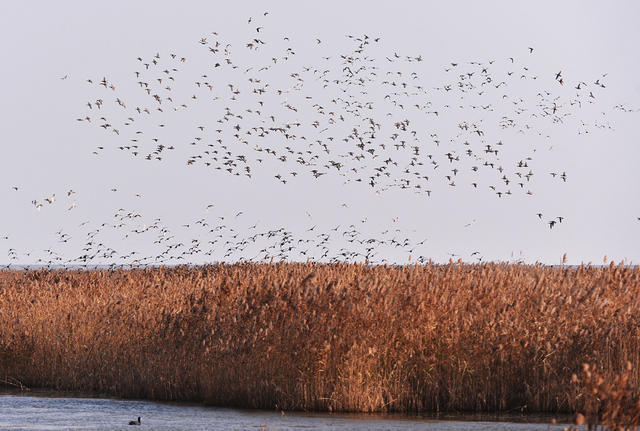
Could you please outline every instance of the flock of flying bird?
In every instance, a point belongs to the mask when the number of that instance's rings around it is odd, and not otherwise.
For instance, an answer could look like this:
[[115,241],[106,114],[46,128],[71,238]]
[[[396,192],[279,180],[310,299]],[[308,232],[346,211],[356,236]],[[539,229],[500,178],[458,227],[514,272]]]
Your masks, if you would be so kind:
[[[184,169],[206,169],[251,181],[266,177],[283,186],[304,176],[319,182],[333,175],[345,183],[359,183],[378,195],[397,188],[427,199],[435,193],[453,193],[461,187],[505,199],[517,194],[529,198],[535,194],[537,179],[544,175],[560,187],[570,179],[565,169],[556,165],[552,171],[538,164],[539,150],[553,151],[551,141],[554,128],[565,127],[586,135],[596,129],[611,129],[604,112],[598,112],[597,121],[585,122],[578,114],[585,109],[600,110],[597,99],[607,86],[606,74],[583,80],[572,80],[561,72],[534,71],[536,51],[531,46],[517,56],[496,60],[447,63],[437,86],[424,84],[423,73],[433,73],[423,56],[384,52],[381,37],[346,35],[347,49],[342,53],[324,49],[323,40],[316,39],[301,51],[286,35],[274,35],[266,12],[248,20],[246,41],[232,44],[215,31],[200,38],[200,57],[193,58],[170,52],[137,57],[130,81],[121,85],[106,77],[85,79],[90,96],[77,122],[110,134],[113,144],[94,147],[92,155],[99,158],[104,152],[117,150],[142,163],[182,163]],[[357,231],[366,218],[319,233],[314,226],[297,233],[283,227],[260,230],[258,222],[239,224],[243,215],[210,217],[211,204],[204,209],[208,216],[187,222],[179,228],[188,232],[175,233],[158,217],[140,225],[141,213],[119,208],[112,219],[97,224],[86,222],[77,227],[85,229],[81,255],[69,259],[49,247],[35,263],[46,265],[88,265],[107,262],[136,265],[148,265],[195,261],[223,250],[223,260],[304,259],[334,262],[363,260],[385,263],[384,248],[400,249],[420,263],[428,259],[424,239],[417,243],[395,225],[376,234]],[[143,257],[136,249],[121,254],[107,242],[115,231],[122,239],[148,237],[156,249]],[[541,211],[533,217],[553,228],[564,221],[563,215],[548,216]],[[56,194],[31,200],[37,212],[56,203]],[[62,194],[69,212],[77,206],[74,190]],[[56,233],[59,244],[72,242],[72,235],[61,230]],[[9,262],[18,261],[18,250],[9,248]],[[619,104],[613,110],[638,112]],[[468,257],[483,259],[478,251]]]
[[[414,262],[422,263],[430,259],[422,254],[426,239],[415,243],[404,230],[391,228],[378,232],[365,233],[360,230],[367,222],[366,217],[346,225],[338,225],[325,232],[320,232],[316,224],[311,224],[313,216],[307,213],[309,225],[300,231],[283,227],[267,229],[258,221],[250,223],[244,222],[243,211],[232,215],[218,215],[214,210],[215,205],[209,204],[203,211],[202,217],[187,222],[173,230],[160,218],[147,219],[139,212],[122,208],[115,210],[110,219],[96,223],[87,220],[75,227],[81,231],[72,234],[62,229],[55,232],[57,245],[70,244],[76,236],[81,238],[82,250],[78,256],[69,259],[53,247],[45,249],[43,256],[35,260],[35,265],[76,266],[90,266],[109,261],[112,266],[132,265],[140,266],[182,263],[206,262],[209,257],[223,250],[222,259],[234,261],[284,261],[299,257],[315,261],[350,262],[367,260],[371,262],[392,263],[385,258],[385,251],[394,250],[414,256]],[[141,243],[153,246],[153,253],[143,256],[138,248]],[[18,260],[18,250],[9,248],[9,261]],[[118,238],[119,246],[113,244],[114,238]],[[337,247],[340,242],[347,243],[342,247]],[[115,247],[127,252],[118,251]],[[476,251],[471,257],[478,255]],[[458,257],[452,253],[450,257]]]

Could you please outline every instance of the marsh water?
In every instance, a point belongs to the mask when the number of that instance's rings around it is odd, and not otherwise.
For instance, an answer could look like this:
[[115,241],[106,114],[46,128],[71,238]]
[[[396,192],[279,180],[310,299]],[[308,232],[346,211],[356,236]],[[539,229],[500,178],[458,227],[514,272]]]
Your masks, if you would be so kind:
[[[229,430],[431,430],[457,431],[462,430],[534,430],[563,429],[562,425],[549,426],[551,417],[513,415],[497,417],[464,416],[460,415],[429,418],[392,415],[319,414],[294,412],[288,413],[208,407],[197,405],[152,402],[148,401],[85,397],[76,397],[55,393],[20,393],[2,392],[0,396],[0,430],[28,430],[49,431],[72,430],[176,430],[180,431]],[[129,426],[129,421],[136,419],[141,416],[141,425],[137,427]]]

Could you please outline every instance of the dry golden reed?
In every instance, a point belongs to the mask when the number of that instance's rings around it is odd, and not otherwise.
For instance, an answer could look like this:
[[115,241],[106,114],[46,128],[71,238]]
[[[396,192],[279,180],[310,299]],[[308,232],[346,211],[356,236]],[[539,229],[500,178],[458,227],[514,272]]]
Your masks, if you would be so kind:
[[[383,266],[299,263],[245,264],[127,270],[70,271],[66,270],[0,271],[0,380],[29,386],[164,400],[202,401],[217,405],[305,410],[422,412],[431,411],[523,411],[570,412],[583,411],[585,398],[570,378],[587,362],[596,365],[601,375],[609,379],[629,361],[640,370],[640,268],[620,266],[570,268],[511,264]],[[640,381],[638,372],[629,372],[627,383],[635,389]]]
[[[617,431],[637,430],[640,423],[640,397],[630,381],[633,365],[629,361],[625,371],[611,378],[606,378],[591,364],[584,364],[581,379],[574,373],[572,381],[582,386],[582,390],[577,396],[584,399],[583,406],[585,414],[580,413],[576,415],[575,425],[586,425],[588,430]],[[571,426],[570,430],[578,430]]]

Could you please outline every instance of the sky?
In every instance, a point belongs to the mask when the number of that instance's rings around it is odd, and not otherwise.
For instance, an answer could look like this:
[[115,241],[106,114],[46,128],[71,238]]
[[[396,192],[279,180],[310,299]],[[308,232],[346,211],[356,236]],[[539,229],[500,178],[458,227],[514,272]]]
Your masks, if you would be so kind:
[[[271,2],[265,9],[264,2],[137,2],[25,1],[0,4],[0,36],[5,60],[0,71],[0,264],[73,263],[201,263],[247,259],[329,260],[333,258],[401,264],[427,260],[560,262],[601,264],[605,260],[640,262],[640,145],[640,58],[637,2],[544,1],[533,4],[506,1],[394,2]],[[261,137],[252,125],[277,128],[289,123],[291,140],[278,130]],[[159,94],[165,103],[157,105],[151,95]],[[135,107],[148,107],[151,113],[136,112]],[[234,164],[221,164],[227,154]]]

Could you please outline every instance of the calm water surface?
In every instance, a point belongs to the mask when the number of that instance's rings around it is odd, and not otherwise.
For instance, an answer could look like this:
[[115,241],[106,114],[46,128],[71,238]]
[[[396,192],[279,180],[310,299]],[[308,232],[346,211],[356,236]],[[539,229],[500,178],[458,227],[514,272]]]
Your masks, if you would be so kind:
[[[474,431],[491,430],[562,430],[562,425],[548,426],[550,418],[513,416],[492,420],[457,416],[445,419],[431,419],[397,416],[287,413],[283,415],[277,412],[205,407],[201,406],[118,399],[70,397],[57,394],[30,394],[0,393],[0,430],[28,430],[49,431],[72,430],[176,430],[193,431],[216,430],[371,430],[438,430],[453,431],[470,430]],[[142,416],[141,427],[128,426],[129,420],[135,420],[138,416]],[[547,423],[525,423],[530,420],[535,422],[546,421]]]

